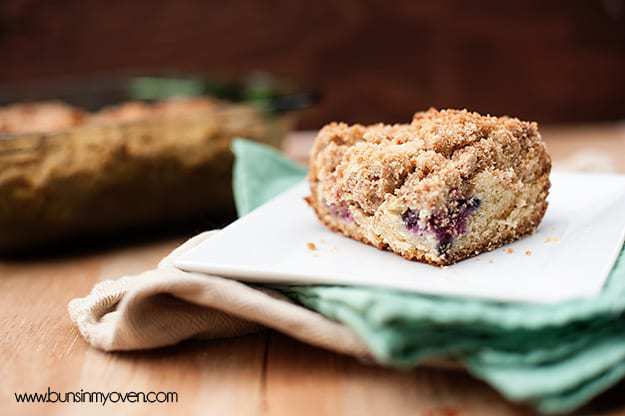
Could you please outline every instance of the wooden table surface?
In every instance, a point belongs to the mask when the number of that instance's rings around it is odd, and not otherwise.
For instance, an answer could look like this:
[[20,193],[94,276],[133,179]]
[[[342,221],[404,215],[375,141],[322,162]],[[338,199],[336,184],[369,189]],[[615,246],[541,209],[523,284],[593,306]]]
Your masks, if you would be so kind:
[[[463,415],[518,415],[533,414],[529,409],[510,404],[485,384],[460,371],[423,368],[402,372],[361,363],[353,359],[308,346],[272,331],[233,339],[186,342],[177,346],[144,352],[122,353],[104,353],[90,348],[70,322],[66,308],[69,299],[86,295],[96,282],[151,268],[185,238],[176,239],[105,249],[92,253],[50,259],[22,261],[0,261],[0,414],[157,414],[180,415],[208,414],[221,415],[253,414],[280,415],[420,415],[424,416]],[[593,168],[610,168],[625,172],[625,124],[602,125],[542,128],[556,167],[573,164]],[[45,392],[49,386],[54,391],[170,391],[178,393],[178,402],[166,404],[17,404],[13,393],[28,392]],[[592,403],[582,414],[625,415],[625,383],[621,383]],[[295,159],[304,156],[310,142],[310,135],[298,134],[286,140],[285,148]]]

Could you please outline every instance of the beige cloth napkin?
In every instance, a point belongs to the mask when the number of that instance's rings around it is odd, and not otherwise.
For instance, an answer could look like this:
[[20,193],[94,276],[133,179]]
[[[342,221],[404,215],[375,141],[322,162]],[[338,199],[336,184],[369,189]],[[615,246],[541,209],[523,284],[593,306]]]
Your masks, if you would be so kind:
[[115,280],[107,280],[96,285],[87,297],[74,299],[68,305],[70,317],[84,337],[92,346],[106,351],[135,350],[172,345],[189,338],[216,338],[236,336],[258,331],[265,327],[272,328],[309,344],[367,359],[371,358],[366,346],[352,330],[315,312],[293,303],[277,291],[248,285],[216,276],[182,271],[172,266],[175,258],[219,231],[210,231],[199,235],[186,242],[161,261],[157,268],[134,276],[125,276]]

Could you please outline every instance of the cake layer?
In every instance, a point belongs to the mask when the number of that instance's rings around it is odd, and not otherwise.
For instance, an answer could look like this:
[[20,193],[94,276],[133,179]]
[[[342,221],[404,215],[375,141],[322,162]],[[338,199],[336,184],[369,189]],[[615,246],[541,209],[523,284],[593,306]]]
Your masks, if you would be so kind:
[[447,265],[484,251],[492,250],[535,230],[546,211],[551,163],[535,123],[524,122],[514,118],[485,116],[463,110],[432,110],[415,114],[411,124],[379,125],[366,126],[332,123],[324,127],[317,136],[310,158],[310,176],[311,196],[307,199],[321,221],[331,229],[382,249],[388,249],[407,258],[437,265]]

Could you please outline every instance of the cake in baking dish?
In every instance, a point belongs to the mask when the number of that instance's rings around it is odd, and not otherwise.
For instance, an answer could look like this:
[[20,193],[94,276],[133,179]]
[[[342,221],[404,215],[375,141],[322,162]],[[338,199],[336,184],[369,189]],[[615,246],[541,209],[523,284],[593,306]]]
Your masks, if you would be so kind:
[[549,177],[551,162],[535,123],[521,121],[517,118],[485,116],[464,110],[431,110],[416,113],[409,124],[348,125],[343,123],[328,123],[317,135],[311,155],[309,176],[311,193],[307,200],[322,223],[332,230],[382,249],[389,250],[406,258],[439,266],[448,265],[477,254],[494,249],[534,231],[544,216],[550,184]]

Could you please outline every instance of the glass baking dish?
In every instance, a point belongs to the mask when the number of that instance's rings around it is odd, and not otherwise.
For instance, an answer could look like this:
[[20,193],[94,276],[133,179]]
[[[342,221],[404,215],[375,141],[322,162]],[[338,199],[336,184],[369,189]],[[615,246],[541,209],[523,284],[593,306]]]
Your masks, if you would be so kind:
[[54,98],[90,110],[135,100],[148,102],[174,96],[199,97],[219,97],[210,107],[157,116],[103,123],[87,123],[53,132],[10,134],[0,135],[0,254],[31,253],[34,249],[104,238],[121,238],[150,229],[170,229],[182,224],[198,227],[227,221],[235,216],[231,185],[232,156],[229,143],[236,137],[244,137],[277,147],[295,121],[295,112],[312,104],[317,98],[308,92],[281,91],[265,80],[259,84],[220,83],[196,76],[180,77],[141,77],[80,81],[19,91],[0,90],[0,104]]

